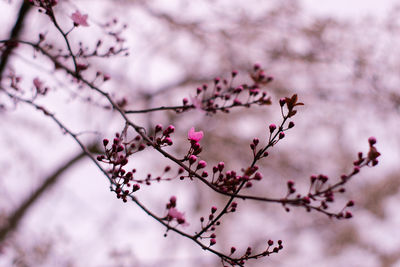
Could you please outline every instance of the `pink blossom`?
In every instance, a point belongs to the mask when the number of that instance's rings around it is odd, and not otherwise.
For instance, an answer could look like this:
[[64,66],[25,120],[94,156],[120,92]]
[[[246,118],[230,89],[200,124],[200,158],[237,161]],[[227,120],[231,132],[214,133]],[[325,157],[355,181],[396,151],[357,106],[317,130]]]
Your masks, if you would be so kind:
[[195,128],[193,127],[189,130],[188,135],[188,139],[191,141],[197,142],[201,140],[203,137],[203,131],[195,132]]
[[168,212],[168,216],[171,220],[176,219],[178,223],[179,224],[188,225],[188,224],[185,219],[184,213],[183,213],[179,211],[175,208],[170,208]]
[[43,85],[42,81],[38,80],[40,79],[36,77],[33,81],[33,83],[35,87],[38,91],[41,91]]
[[83,15],[78,11],[77,11],[71,15],[71,19],[73,20],[75,26],[83,26],[87,27],[90,25],[87,22],[88,15],[87,14]]

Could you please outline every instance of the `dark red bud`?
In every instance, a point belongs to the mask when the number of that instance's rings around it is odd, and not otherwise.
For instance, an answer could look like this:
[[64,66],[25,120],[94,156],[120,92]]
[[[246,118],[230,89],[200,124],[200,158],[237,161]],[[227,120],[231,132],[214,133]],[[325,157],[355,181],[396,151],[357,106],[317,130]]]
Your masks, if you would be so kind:
[[217,207],[213,206],[211,209],[211,213],[215,213],[217,211]]
[[372,146],[375,144],[376,144],[377,141],[375,137],[370,137],[368,140],[368,141],[371,147]]
[[275,124],[270,124],[269,127],[270,133],[275,132],[273,131],[277,128]]

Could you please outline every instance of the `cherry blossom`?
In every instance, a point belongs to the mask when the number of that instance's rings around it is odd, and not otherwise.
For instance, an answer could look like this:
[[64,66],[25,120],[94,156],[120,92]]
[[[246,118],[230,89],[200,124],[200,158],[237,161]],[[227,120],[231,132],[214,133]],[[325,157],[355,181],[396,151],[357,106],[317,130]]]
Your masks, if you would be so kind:
[[195,132],[195,128],[193,127],[189,130],[188,135],[188,139],[191,141],[197,142],[201,140],[203,137],[203,131]]
[[73,21],[75,26],[83,26],[87,27],[90,25],[87,22],[88,15],[86,14],[82,15],[78,10],[70,16]]
[[188,225],[184,216],[184,213],[183,213],[179,211],[175,208],[170,208],[168,212],[168,216],[171,220],[176,219],[178,223],[179,224]]

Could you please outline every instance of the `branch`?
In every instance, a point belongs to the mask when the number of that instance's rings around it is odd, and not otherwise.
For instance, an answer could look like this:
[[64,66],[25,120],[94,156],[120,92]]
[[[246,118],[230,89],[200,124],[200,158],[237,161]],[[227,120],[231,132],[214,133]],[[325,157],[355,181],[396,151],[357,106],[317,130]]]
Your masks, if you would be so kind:
[[3,76],[3,73],[8,62],[10,55],[16,46],[13,42],[14,40],[19,39],[20,33],[22,32],[24,20],[25,20],[26,16],[31,8],[31,5],[27,2],[29,1],[23,1],[20,8],[17,20],[16,21],[10,35],[9,42],[6,46],[5,51],[2,53],[0,61],[0,82]]
[[[11,213],[6,222],[6,225],[0,228],[0,244],[5,241],[10,234],[17,229],[20,223],[26,214],[34,205],[44,193],[60,180],[63,173],[64,173],[85,156],[85,152],[83,151],[73,157],[56,170],[55,172],[46,178],[44,180],[40,186],[17,208]],[[93,144],[88,147],[88,149],[93,152],[98,152],[99,150],[97,144]]]

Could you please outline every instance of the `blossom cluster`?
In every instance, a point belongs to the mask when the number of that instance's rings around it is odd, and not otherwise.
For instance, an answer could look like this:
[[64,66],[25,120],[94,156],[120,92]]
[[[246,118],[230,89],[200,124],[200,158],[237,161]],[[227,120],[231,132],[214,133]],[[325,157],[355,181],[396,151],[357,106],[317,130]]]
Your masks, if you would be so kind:
[[[263,172],[260,163],[268,158],[271,148],[277,146],[295,126],[293,119],[303,104],[297,94],[281,98],[276,102],[282,116],[280,123],[265,123],[265,138],[253,138],[249,140],[250,154],[249,162],[234,169],[228,169],[225,158],[212,163],[202,156],[203,149],[202,140],[207,137],[207,129],[201,130],[195,125],[189,129],[171,125],[165,127],[161,124],[152,125],[148,130],[129,119],[129,114],[171,110],[179,114],[189,110],[198,110],[208,115],[220,112],[229,113],[232,108],[249,108],[254,105],[272,105],[272,97],[268,95],[265,89],[273,80],[258,63],[249,70],[250,83],[235,84],[239,71],[232,71],[229,79],[215,78],[211,86],[205,84],[195,89],[195,96],[182,98],[182,105],[169,107],[158,107],[142,110],[127,110],[128,103],[125,98],[117,100],[99,86],[111,79],[109,75],[97,70],[91,74],[84,72],[93,67],[85,61],[90,57],[108,57],[125,51],[123,45],[124,41],[119,32],[108,31],[108,35],[115,38],[116,45],[101,51],[102,41],[98,40],[93,51],[79,43],[77,52],[72,49],[69,33],[79,27],[89,27],[88,14],[82,14],[78,9],[68,16],[71,22],[69,30],[64,30],[58,23],[53,8],[58,5],[58,0],[28,0],[32,5],[49,17],[53,25],[63,37],[65,48],[59,49],[48,43],[45,34],[39,34],[38,42],[27,42],[12,40],[3,41],[4,47],[8,49],[21,44],[28,45],[54,63],[55,71],[62,70],[81,86],[108,102],[105,108],[116,112],[124,121],[121,132],[116,134],[111,140],[105,138],[102,142],[103,152],[96,157],[91,154],[77,135],[68,129],[54,114],[35,102],[38,95],[45,96],[50,89],[46,81],[39,77],[35,77],[31,84],[34,94],[30,99],[24,98],[20,83],[21,78],[13,72],[8,77],[10,90],[3,90],[13,101],[19,101],[33,106],[51,119],[74,139],[105,175],[109,181],[111,190],[124,202],[132,201],[154,219],[171,231],[191,240],[205,250],[219,257],[224,266],[244,266],[249,261],[280,252],[283,248],[282,240],[274,241],[269,239],[265,241],[265,249],[258,253],[250,246],[245,246],[244,253],[239,253],[236,246],[218,249],[217,229],[222,229],[230,215],[246,208],[245,204],[238,205],[240,200],[257,201],[267,203],[278,203],[287,211],[300,207],[310,212],[315,211],[337,219],[351,219],[353,215],[349,209],[355,205],[355,200],[348,200],[343,208],[337,211],[331,204],[335,202],[338,194],[344,194],[348,184],[363,168],[377,166],[380,155],[376,147],[377,140],[373,137],[368,139],[369,150],[366,156],[360,151],[349,173],[341,175],[339,179],[334,180],[323,174],[312,175],[309,180],[309,192],[299,193],[294,180],[286,181],[287,194],[277,198],[248,194],[248,188],[260,186],[257,182],[263,180]],[[185,211],[177,206],[177,197],[173,195],[169,199],[162,214],[157,215],[139,201],[136,192],[144,185],[150,186],[154,182],[169,181],[196,180],[216,194],[224,197],[225,202],[222,206],[211,205],[209,213],[199,218],[200,226],[194,233],[181,230],[190,224],[191,218],[187,217]],[[169,160],[169,165],[165,166],[161,175],[148,174],[142,179],[129,163],[144,150],[159,153]],[[176,156],[168,148],[183,144],[189,148],[182,153]],[[173,135],[177,132],[188,134],[184,141]],[[115,19],[111,24],[103,25],[104,30],[112,24],[118,24]],[[173,168],[177,168],[175,174],[171,174]],[[86,77],[93,74],[91,81]]]

